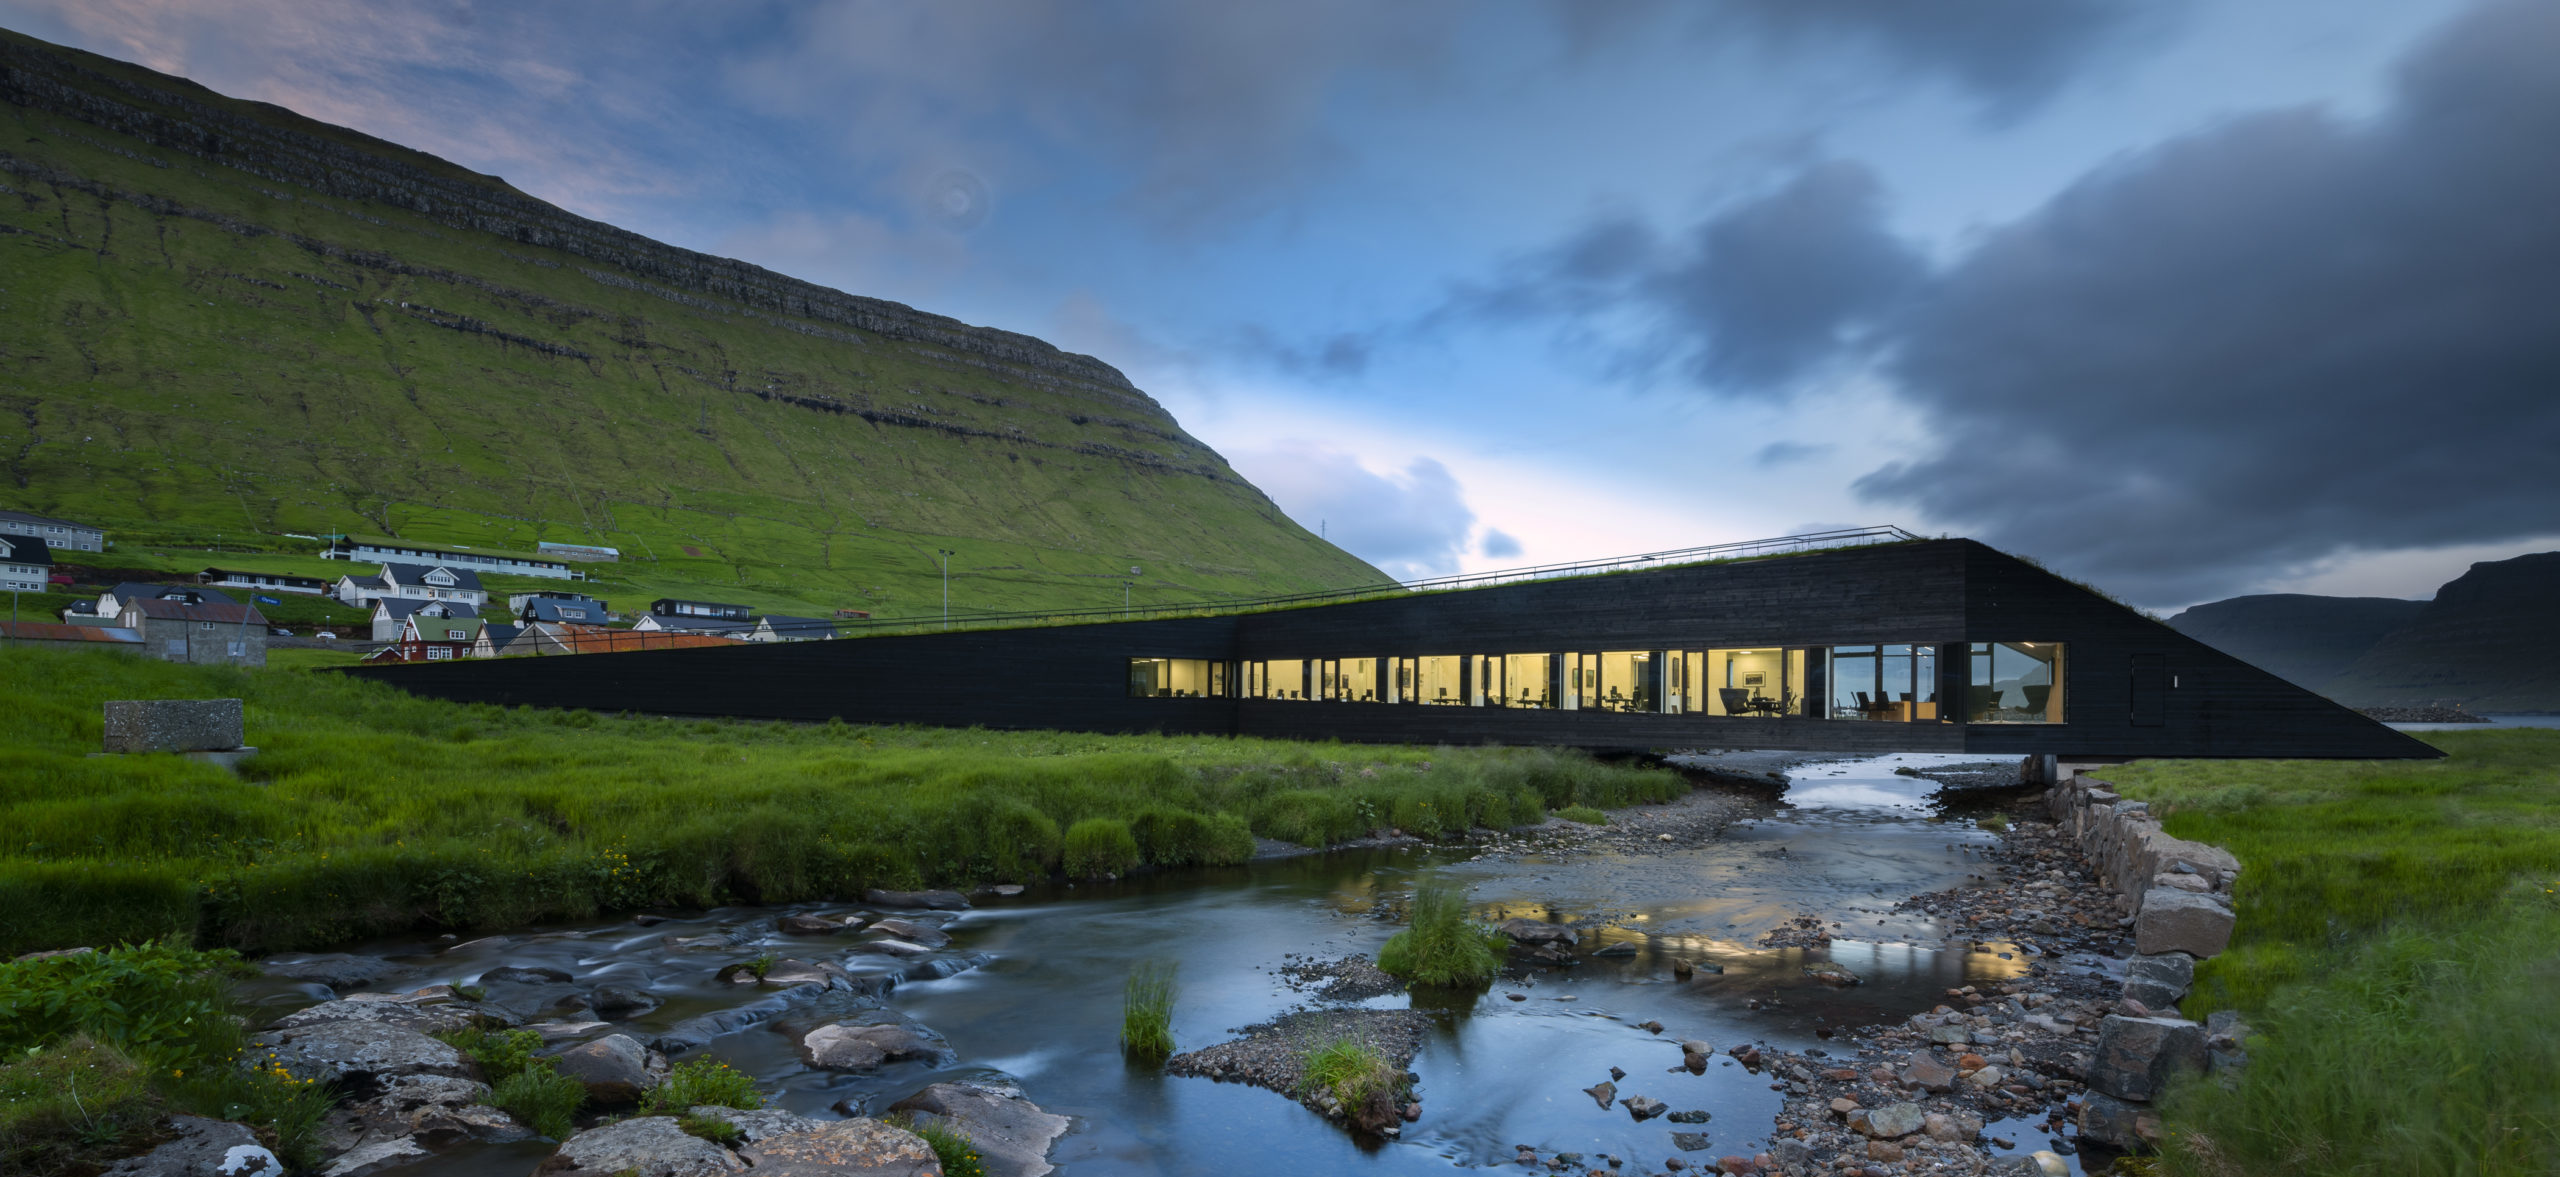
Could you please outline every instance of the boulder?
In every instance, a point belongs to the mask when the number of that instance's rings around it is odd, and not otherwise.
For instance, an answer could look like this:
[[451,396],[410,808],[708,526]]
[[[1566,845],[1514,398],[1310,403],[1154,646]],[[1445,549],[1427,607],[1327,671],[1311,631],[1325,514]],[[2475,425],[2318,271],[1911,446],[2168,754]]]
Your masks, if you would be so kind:
[[608,1105],[625,1105],[636,1103],[644,1092],[656,1086],[660,1077],[650,1069],[647,1047],[629,1036],[617,1033],[559,1051],[550,1057],[559,1073],[578,1080],[586,1086],[591,1102]]
[[410,968],[378,958],[336,953],[267,959],[260,966],[268,975],[314,982],[336,990],[354,989],[411,972]]
[[569,972],[548,967],[507,965],[488,970],[479,977],[480,983],[565,984],[575,979]]
[[2147,955],[2179,951],[2198,959],[2212,957],[2227,947],[2235,920],[2233,913],[2217,896],[2155,886],[2144,892],[2134,927],[2137,952]]
[[2137,956],[2126,963],[2126,974],[2128,981],[2140,979],[2174,989],[2183,994],[2192,987],[2197,959],[2182,952],[2164,952],[2151,955]]
[[1932,1139],[1943,1142],[1959,1142],[1966,1139],[1962,1126],[1953,1117],[1940,1113],[1929,1113],[1924,1116],[1922,1132]]
[[871,889],[864,893],[865,902],[877,907],[956,911],[969,909],[970,905],[965,897],[956,892],[946,890],[894,891]]
[[721,1145],[684,1133],[675,1117],[656,1116],[627,1119],[575,1134],[537,1168],[537,1175],[576,1174],[597,1177],[710,1177],[747,1170],[747,1163]]
[[932,948],[944,947],[950,943],[951,937],[939,928],[900,918],[883,918],[869,925],[866,931],[883,933],[891,937]]
[[1046,1158],[1051,1147],[1071,1126],[1069,1119],[1045,1111],[1013,1091],[987,1083],[937,1083],[893,1105],[892,1110],[939,1119],[968,1136],[984,1160],[987,1177],[1042,1177],[1054,1169]]
[[776,1109],[743,1110],[713,1105],[696,1105],[688,1109],[690,1116],[722,1121],[739,1130],[741,1143],[750,1143],[773,1136],[808,1131],[820,1126],[824,1122]]
[[1704,1151],[1714,1146],[1710,1134],[1702,1132],[1693,1132],[1675,1131],[1670,1134],[1674,1146],[1685,1151]]
[[286,1168],[279,1158],[260,1143],[251,1128],[241,1124],[181,1115],[172,1117],[168,1126],[174,1137],[144,1154],[122,1160],[104,1170],[107,1177],[281,1177]]
[[2182,1019],[2161,1017],[2140,1018],[2112,1015],[2102,1019],[2095,1060],[2088,1067],[2087,1082],[2094,1090],[2119,1099],[2145,1101],[2160,1097],[2172,1076],[2182,1070],[2201,1070],[2205,1060],[2205,1033],[2203,1025]]
[[825,935],[847,931],[850,925],[843,920],[811,915],[794,914],[782,916],[776,923],[782,933],[798,935]]
[[396,1137],[367,1143],[335,1156],[320,1170],[321,1177],[367,1177],[405,1167],[432,1156],[432,1151],[410,1137]]
[[864,1117],[826,1123],[810,1130],[773,1136],[746,1146],[739,1153],[760,1177],[942,1177],[938,1157],[920,1136]]
[[1497,930],[1517,944],[1556,944],[1569,946],[1576,942],[1577,934],[1570,928],[1542,921],[1514,917],[1499,924]]
[[2078,1118],[2082,1138],[2119,1149],[2155,1147],[2163,1140],[2162,1120],[2158,1111],[2150,1107],[2124,1101],[2093,1090],[2084,1097]]
[[864,942],[855,946],[855,951],[912,959],[931,955],[932,949],[920,944],[892,938]]
[[615,1018],[626,1018],[640,1016],[657,1008],[663,1000],[644,989],[614,985],[598,986],[589,996],[590,1007],[600,1015]]
[[1613,1081],[1604,1081],[1591,1087],[1582,1090],[1593,1098],[1601,1109],[1606,1110],[1612,1107],[1616,1098],[1616,1087]]
[[472,1078],[474,1066],[454,1047],[411,1028],[382,1022],[349,1020],[321,1022],[274,1030],[254,1037],[246,1062],[272,1061],[296,1077],[345,1086],[359,1098],[371,1096],[387,1079],[407,1075],[438,1075]]
[[381,1080],[376,1095],[332,1109],[323,1121],[318,1135],[324,1152],[334,1155],[328,1172],[339,1177],[353,1177],[376,1166],[470,1141],[494,1143],[528,1139],[535,1134],[503,1111],[480,1103],[490,1089],[480,1082],[441,1075],[400,1075]]
[[1916,1103],[1898,1102],[1876,1109],[1862,1109],[1849,1115],[1849,1126],[1860,1134],[1879,1139],[1896,1139],[1918,1132],[1924,1127],[1926,1114]]
[[1624,1098],[1620,1103],[1635,1121],[1641,1122],[1662,1115],[1668,1107],[1660,1100],[1641,1095],[1632,1095]]
[[801,1038],[800,1054],[810,1066],[832,1070],[864,1070],[887,1062],[913,1058],[938,1059],[949,1052],[939,1038],[920,1028],[894,1024],[830,1024],[811,1031]]
[[468,1028],[490,1020],[489,1011],[442,996],[428,997],[361,994],[347,998],[325,1002],[290,1013],[273,1023],[272,1029],[282,1031],[339,1022],[361,1022],[401,1027],[427,1033]]
[[529,1024],[521,1028],[539,1034],[546,1045],[582,1038],[599,1030],[609,1029],[610,1023],[590,1020],[574,1020],[570,1021],[553,1021]]
[[1932,1053],[1920,1052],[1913,1055],[1901,1074],[1902,1082],[1934,1092],[1945,1092],[1951,1090],[1957,1078],[1956,1070]]
[[1822,983],[1836,987],[1848,987],[1862,984],[1862,978],[1844,966],[1832,961],[1821,961],[1804,967],[1805,974]]

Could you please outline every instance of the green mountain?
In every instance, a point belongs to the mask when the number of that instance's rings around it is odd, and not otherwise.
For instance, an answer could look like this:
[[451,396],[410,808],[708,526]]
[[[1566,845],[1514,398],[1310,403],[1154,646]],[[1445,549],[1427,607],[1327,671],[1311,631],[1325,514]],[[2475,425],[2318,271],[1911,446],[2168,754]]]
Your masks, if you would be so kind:
[[2430,601],[2285,595],[2243,597],[2197,606],[2168,619],[2168,624],[2188,635],[2351,706],[2380,707],[2453,703],[2475,711],[2560,711],[2560,551],[2473,564],[2466,573],[2441,587]]
[[798,614],[846,606],[912,618],[940,609],[940,550],[949,549],[954,610],[1097,607],[1374,584],[1384,575],[1298,526],[1112,366],[1032,339],[837,291],[586,220],[447,161],[125,63],[0,31],[0,505],[105,524],[122,563],[221,564],[326,571],[290,533],[385,533],[427,542],[530,550],[540,540],[616,547],[625,561],[595,567],[612,596],[705,595]]

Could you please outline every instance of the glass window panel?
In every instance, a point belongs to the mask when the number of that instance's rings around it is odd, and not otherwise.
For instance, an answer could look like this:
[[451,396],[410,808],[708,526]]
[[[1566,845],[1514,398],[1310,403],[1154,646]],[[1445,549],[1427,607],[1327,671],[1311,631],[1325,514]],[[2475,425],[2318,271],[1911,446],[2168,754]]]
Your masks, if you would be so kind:
[[1694,714],[1700,711],[1704,656],[1698,651],[1667,651],[1665,655],[1665,710],[1671,713]]
[[1389,703],[1409,703],[1417,700],[1418,673],[1417,660],[1413,658],[1397,658],[1389,660],[1390,670],[1386,680]]
[[1343,659],[1331,664],[1334,668],[1334,687],[1327,697],[1341,701],[1354,702],[1380,702],[1380,670],[1384,660],[1372,658],[1354,659]]
[[1301,700],[1306,698],[1307,663],[1301,660],[1268,660],[1249,664],[1251,672],[1248,697],[1278,700]]
[[[1787,652],[1775,648],[1709,650],[1703,656],[1704,672],[1701,684],[1702,702],[1708,715],[1775,715],[1783,711],[1789,684]],[[1796,681],[1802,680],[1801,650],[1795,654]]]
[[1548,654],[1513,654],[1500,657],[1502,682],[1501,705],[1520,708],[1549,709],[1554,708],[1552,667],[1554,658]]
[[2062,671],[2063,644],[2050,642],[1987,642],[1968,645],[1968,694],[1965,713],[1968,723],[2063,723]]
[[1780,714],[1791,715],[1801,715],[1806,713],[1806,701],[1802,696],[1802,688],[1806,681],[1807,650],[1803,649],[1789,649],[1786,654],[1785,665],[1785,677],[1781,686],[1780,701]]
[[1222,665],[1208,660],[1190,659],[1132,658],[1128,660],[1128,693],[1130,697],[1157,697],[1161,698],[1210,697],[1220,693],[1213,687],[1213,678]]
[[1934,648],[1899,644],[1831,647],[1825,652],[1829,697],[1829,717],[1836,719],[1894,722],[1934,721],[1935,669]]
[[1655,651],[1609,651],[1598,655],[1599,683],[1595,706],[1605,710],[1636,713],[1659,712],[1659,662]]
[[1467,684],[1461,655],[1424,656],[1414,659],[1417,671],[1417,697],[1422,703],[1434,705],[1464,705],[1468,699]]

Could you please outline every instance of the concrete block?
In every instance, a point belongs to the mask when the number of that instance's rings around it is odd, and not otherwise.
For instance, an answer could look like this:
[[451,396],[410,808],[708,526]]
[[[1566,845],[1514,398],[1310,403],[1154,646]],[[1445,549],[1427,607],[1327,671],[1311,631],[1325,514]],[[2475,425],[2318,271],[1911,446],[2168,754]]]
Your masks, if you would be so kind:
[[238,699],[205,700],[116,700],[104,702],[104,750],[111,753],[185,752],[232,750],[245,745],[242,701]]
[[2144,955],[2179,951],[2196,958],[2210,958],[2226,948],[2235,922],[2234,913],[2215,896],[2155,886],[2144,892],[2135,920],[2136,951]]

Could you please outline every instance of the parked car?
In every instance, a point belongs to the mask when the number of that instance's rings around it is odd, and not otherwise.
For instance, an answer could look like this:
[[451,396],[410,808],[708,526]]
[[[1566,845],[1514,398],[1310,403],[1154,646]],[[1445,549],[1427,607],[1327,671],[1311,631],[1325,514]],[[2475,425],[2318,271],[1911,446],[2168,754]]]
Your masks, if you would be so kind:
[[335,633],[327,631],[319,631],[314,634],[313,637],[320,640],[336,640],[337,636]]
[[270,627],[270,634],[273,636],[292,636],[290,629],[279,627]]

